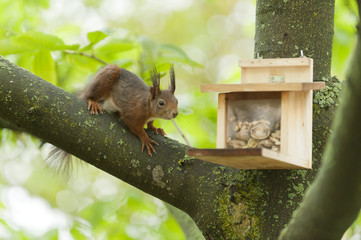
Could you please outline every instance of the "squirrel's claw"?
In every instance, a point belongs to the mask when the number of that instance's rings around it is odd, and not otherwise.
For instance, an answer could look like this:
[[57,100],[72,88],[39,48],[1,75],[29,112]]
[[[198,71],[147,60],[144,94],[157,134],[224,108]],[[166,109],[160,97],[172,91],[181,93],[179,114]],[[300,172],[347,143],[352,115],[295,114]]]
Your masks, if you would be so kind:
[[162,136],[166,135],[165,131],[161,128],[156,128],[155,132],[157,135],[161,135]]
[[152,144],[159,145],[158,143],[153,140],[149,138],[147,139],[141,140],[142,142],[142,152],[144,151],[144,147],[148,148],[147,149],[147,151],[148,155],[152,156],[152,154],[151,152],[157,153],[156,152],[153,146],[152,145]]
[[103,111],[101,105],[97,102],[90,99],[86,100],[88,101],[88,110],[90,110],[90,113],[93,114],[103,114]]
[[152,125],[148,125],[148,127],[146,127],[155,133],[155,134],[163,136],[166,135],[165,131],[161,128],[157,128]]

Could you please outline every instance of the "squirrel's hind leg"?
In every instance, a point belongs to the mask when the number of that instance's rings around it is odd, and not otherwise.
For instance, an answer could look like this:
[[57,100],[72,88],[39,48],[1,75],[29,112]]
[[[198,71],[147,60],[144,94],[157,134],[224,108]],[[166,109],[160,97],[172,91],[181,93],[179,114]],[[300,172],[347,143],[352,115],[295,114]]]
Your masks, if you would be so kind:
[[88,110],[89,110],[91,114],[99,114],[97,113],[103,114],[103,110],[100,104],[97,102],[90,99],[86,100],[88,101]]
[[98,72],[90,84],[86,88],[83,94],[83,98],[88,101],[88,110],[93,114],[103,113],[102,107],[100,105],[98,101],[105,99],[111,96],[111,91],[114,83],[118,77],[120,73],[120,68],[115,65],[111,64],[104,67],[100,70]]

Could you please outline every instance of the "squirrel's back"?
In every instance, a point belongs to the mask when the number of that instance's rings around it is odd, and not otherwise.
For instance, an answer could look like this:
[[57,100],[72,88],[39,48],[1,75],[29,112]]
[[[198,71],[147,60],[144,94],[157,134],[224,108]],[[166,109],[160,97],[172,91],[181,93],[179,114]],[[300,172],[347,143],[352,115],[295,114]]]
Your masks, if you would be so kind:
[[148,109],[148,101],[150,92],[150,88],[145,83],[142,79],[135,74],[125,69],[121,68],[118,76],[115,80],[111,88],[111,94],[104,99],[103,105],[104,109],[110,112],[119,112],[123,118],[127,115],[132,115],[141,113],[141,111],[143,115]]

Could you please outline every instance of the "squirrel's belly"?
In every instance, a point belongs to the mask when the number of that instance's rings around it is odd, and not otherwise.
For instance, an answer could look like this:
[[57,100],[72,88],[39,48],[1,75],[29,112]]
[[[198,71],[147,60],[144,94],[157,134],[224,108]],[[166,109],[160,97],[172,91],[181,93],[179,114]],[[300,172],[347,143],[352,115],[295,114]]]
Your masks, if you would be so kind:
[[110,97],[104,100],[102,106],[105,110],[112,113],[120,111],[120,110],[115,104],[111,95]]

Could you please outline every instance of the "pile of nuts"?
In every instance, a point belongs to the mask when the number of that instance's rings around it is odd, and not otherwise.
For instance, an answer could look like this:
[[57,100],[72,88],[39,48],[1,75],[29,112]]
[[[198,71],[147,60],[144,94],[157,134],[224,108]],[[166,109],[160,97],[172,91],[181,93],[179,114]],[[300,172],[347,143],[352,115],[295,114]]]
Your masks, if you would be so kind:
[[235,119],[230,119],[233,129],[235,138],[228,138],[227,143],[228,147],[233,148],[244,148],[242,149],[251,148],[262,148],[262,147],[270,149],[274,151],[280,151],[280,138],[281,134],[280,129],[280,122],[276,123],[272,131],[270,122],[264,119],[256,120],[250,122],[248,121],[238,121]]

